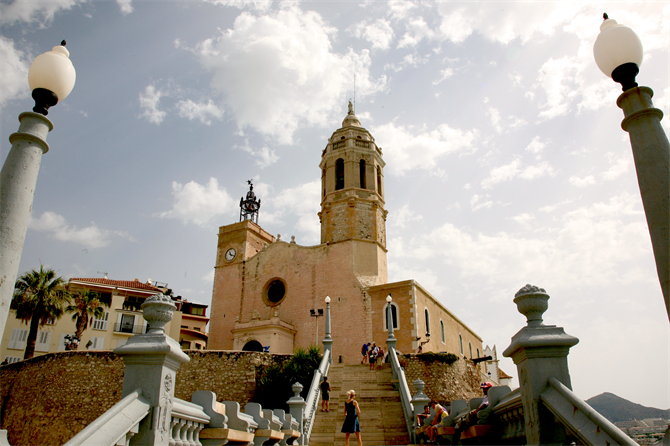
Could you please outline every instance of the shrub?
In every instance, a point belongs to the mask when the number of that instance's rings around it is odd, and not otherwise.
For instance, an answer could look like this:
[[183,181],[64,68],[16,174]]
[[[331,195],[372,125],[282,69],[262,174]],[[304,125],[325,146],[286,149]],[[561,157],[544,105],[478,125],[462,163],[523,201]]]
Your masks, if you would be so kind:
[[416,357],[424,362],[429,363],[437,362],[446,364],[450,365],[457,361],[459,358],[458,356],[452,353],[441,353],[428,352],[424,353],[416,354]]
[[293,396],[292,385],[297,382],[303,385],[301,396],[306,399],[313,378],[314,372],[319,367],[322,357],[320,347],[312,345],[308,349],[298,348],[289,361],[281,365],[274,365],[261,370],[258,388],[254,397],[254,402],[260,403],[265,408],[290,410],[286,402]]

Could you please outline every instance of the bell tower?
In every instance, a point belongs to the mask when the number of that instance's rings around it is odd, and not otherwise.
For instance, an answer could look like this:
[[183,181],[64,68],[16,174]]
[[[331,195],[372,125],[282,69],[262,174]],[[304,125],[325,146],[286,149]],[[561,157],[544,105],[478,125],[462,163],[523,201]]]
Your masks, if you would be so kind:
[[384,198],[384,178],[383,171],[385,164],[382,158],[382,149],[377,146],[373,137],[361,124],[354,111],[350,100],[347,115],[343,121],[342,126],[333,133],[326,147],[323,151],[320,166],[322,174],[321,181],[321,211],[319,215],[321,226],[321,244],[334,244],[344,242],[356,242],[358,261],[354,258],[358,270],[370,268],[361,268],[362,254],[365,250],[367,258],[377,265],[374,275],[386,277],[386,230],[385,225],[387,213]]

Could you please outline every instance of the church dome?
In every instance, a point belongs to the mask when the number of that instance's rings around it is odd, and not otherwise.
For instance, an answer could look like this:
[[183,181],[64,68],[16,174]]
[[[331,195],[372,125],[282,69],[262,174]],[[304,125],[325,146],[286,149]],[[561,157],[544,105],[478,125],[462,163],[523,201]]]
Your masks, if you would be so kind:
[[351,101],[349,101],[348,112],[348,113],[344,120],[343,119],[342,128],[351,127],[362,127],[360,122],[358,118],[356,116],[353,109],[353,105]]

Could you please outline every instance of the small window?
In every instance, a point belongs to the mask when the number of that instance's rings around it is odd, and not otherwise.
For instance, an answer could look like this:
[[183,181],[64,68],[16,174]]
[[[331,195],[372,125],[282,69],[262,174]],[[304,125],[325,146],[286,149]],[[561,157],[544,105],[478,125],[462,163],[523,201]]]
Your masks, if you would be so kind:
[[106,330],[107,328],[108,320],[109,316],[109,312],[105,312],[101,318],[99,319],[94,319],[92,328],[96,330]]
[[476,350],[477,354],[477,358],[481,357],[480,356],[480,352],[478,348]]
[[183,340],[180,342],[180,346],[182,350],[186,350],[190,349],[190,341]]
[[[395,303],[391,302],[391,314],[393,325],[393,329],[396,330],[399,328],[398,321],[397,310],[397,306]],[[384,308],[384,330],[388,332],[388,308],[389,304],[387,304]]]
[[286,296],[287,292],[287,288],[286,284],[281,278],[275,278],[268,281],[264,288],[263,293],[263,299],[266,305],[271,306],[275,306],[279,304],[283,301]]
[[7,363],[10,364],[18,362],[22,360],[22,358],[18,357],[7,356],[4,358]]
[[444,323],[441,319],[440,322],[441,341],[444,345],[446,342],[445,334]]
[[377,193],[381,196],[383,197],[382,186],[382,180],[381,169],[378,165],[377,167]]
[[471,360],[473,358],[473,354],[472,354],[473,352],[471,342],[467,343],[469,344],[469,352]]
[[459,334],[459,339],[460,353],[461,355],[464,354],[463,343],[463,339],[461,334]]
[[26,346],[26,341],[28,333],[28,329],[16,328],[12,330],[8,347],[10,349],[24,350]]
[[431,333],[430,324],[430,318],[429,313],[427,307],[424,311],[425,316],[426,334],[430,334]]
[[361,159],[359,164],[360,176],[360,188],[362,189],[366,189],[366,175],[365,177],[366,169],[366,164],[365,160]]
[[336,182],[335,188],[336,190],[340,190],[344,188],[344,163],[343,159],[339,158],[336,162],[335,170]]

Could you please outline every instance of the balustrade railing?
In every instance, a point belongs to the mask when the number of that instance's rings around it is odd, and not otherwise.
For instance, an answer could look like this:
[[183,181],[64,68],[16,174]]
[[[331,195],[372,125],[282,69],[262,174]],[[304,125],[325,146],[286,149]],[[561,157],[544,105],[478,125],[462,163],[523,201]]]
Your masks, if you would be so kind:
[[199,432],[210,422],[210,417],[203,411],[202,407],[190,402],[175,398],[172,408],[171,417],[171,428],[169,446],[203,446],[199,439]]
[[309,440],[317,411],[318,400],[321,393],[320,384],[323,377],[327,375],[330,364],[330,349],[325,349],[319,368],[315,370],[311,385],[306,400],[305,412],[303,418],[304,422],[303,433],[303,439]]
[[149,414],[151,407],[150,403],[142,395],[142,391],[138,389],[129,394],[86,427],[64,445],[67,446],[83,446],[88,445],[111,446],[122,444],[128,446],[132,437],[138,430],[140,422]]
[[405,372],[398,359],[396,349],[393,347],[389,347],[388,357],[390,358],[394,378],[398,379],[398,388],[406,424],[410,439],[414,444],[415,440],[414,408],[411,402],[412,398],[406,379]]

